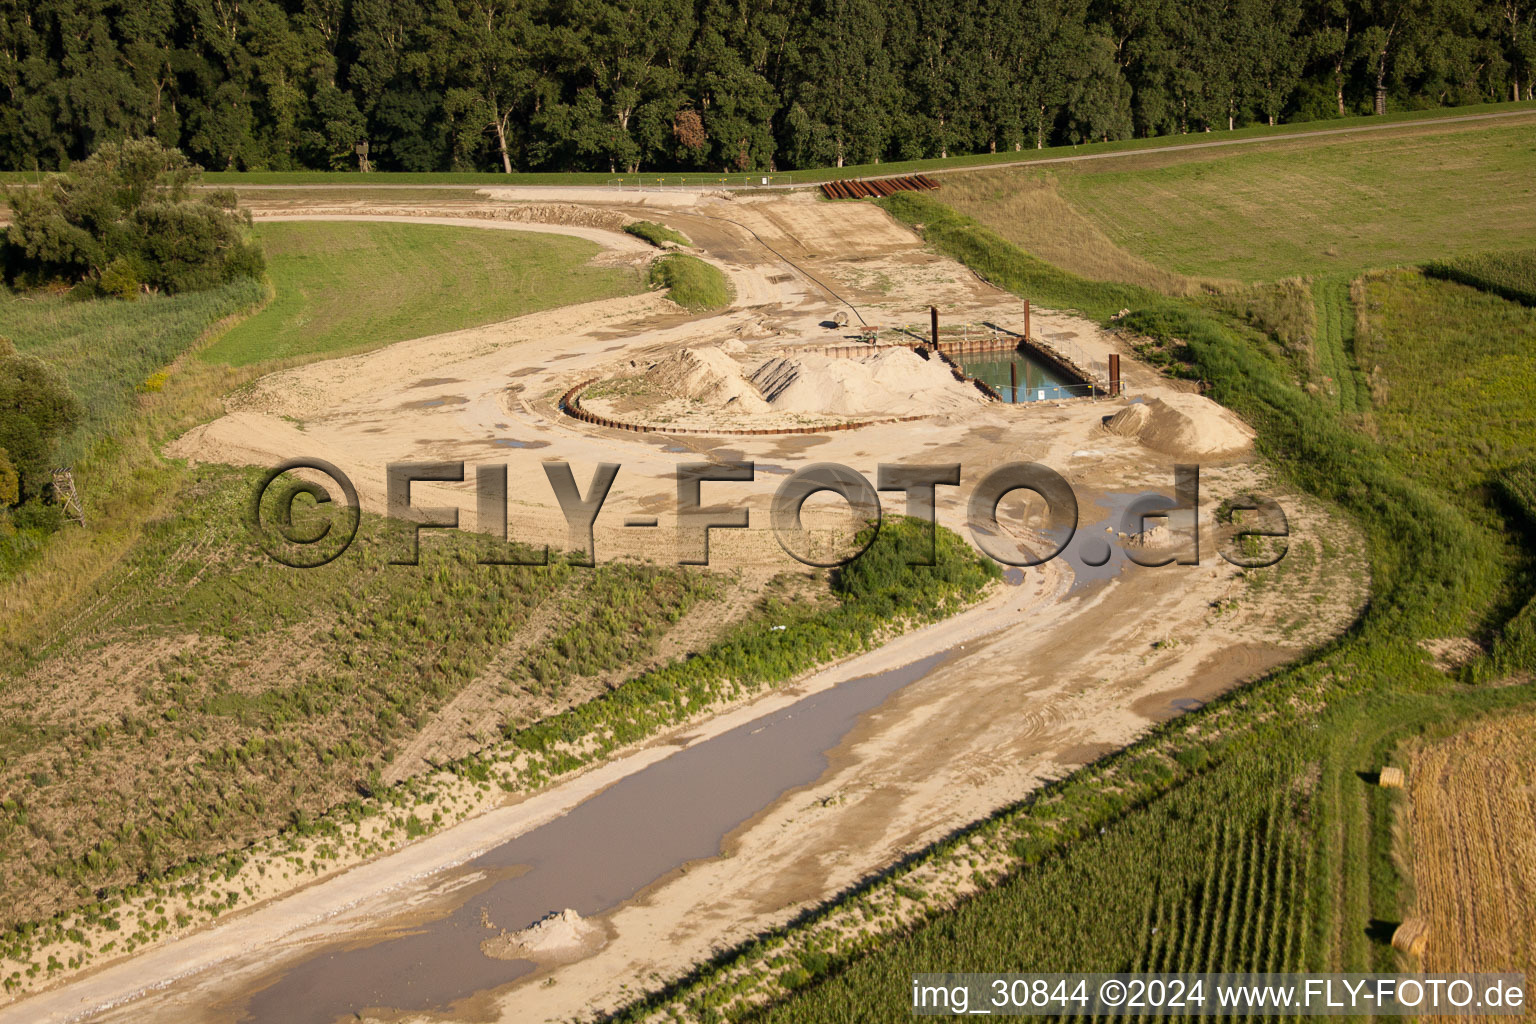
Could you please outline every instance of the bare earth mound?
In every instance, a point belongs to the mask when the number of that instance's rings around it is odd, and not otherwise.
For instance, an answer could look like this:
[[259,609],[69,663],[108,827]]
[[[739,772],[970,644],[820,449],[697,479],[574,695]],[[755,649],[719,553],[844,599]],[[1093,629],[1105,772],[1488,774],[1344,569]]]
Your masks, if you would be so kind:
[[790,413],[828,413],[846,416],[893,416],[949,411],[985,401],[974,389],[956,380],[946,366],[935,360],[928,360],[905,348],[894,348],[856,359],[809,356],[772,358],[763,363],[750,378],[776,411]]
[[1255,433],[1234,414],[1220,405],[1198,395],[1172,394],[1146,403],[1133,404],[1107,420],[1105,426],[1110,432],[1125,436],[1135,436],[1145,447],[1170,455],[1184,457],[1210,457],[1234,455],[1247,450],[1251,445]]
[[689,427],[765,428],[950,413],[984,404],[984,397],[969,385],[956,380],[944,363],[928,360],[905,348],[889,348],[851,359],[806,354],[774,356],[762,361],[752,371],[729,352],[725,347],[705,346],[681,349],[642,370],[638,377],[621,378],[589,390],[582,404],[595,413],[618,419]]
[[531,926],[515,933],[504,933],[481,943],[482,952],[493,958],[509,960],[562,958],[585,953],[600,945],[602,940],[601,929],[583,920],[575,910],[568,908],[562,911],[551,913]]
[[697,400],[724,411],[753,414],[769,412],[769,406],[751,383],[744,379],[740,365],[722,350],[714,347],[684,348],[651,367],[644,375],[649,383],[671,397]]

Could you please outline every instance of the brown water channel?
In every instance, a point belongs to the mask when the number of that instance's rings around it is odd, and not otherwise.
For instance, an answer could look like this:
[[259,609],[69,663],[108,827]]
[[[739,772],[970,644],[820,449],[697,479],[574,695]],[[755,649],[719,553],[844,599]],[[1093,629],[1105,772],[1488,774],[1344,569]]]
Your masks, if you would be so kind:
[[458,1000],[511,983],[535,969],[532,961],[492,959],[480,951],[481,942],[499,933],[486,929],[481,913],[508,931],[526,927],[547,913],[569,907],[588,917],[613,909],[691,860],[718,856],[726,836],[791,790],[810,784],[828,770],[828,756],[864,714],[880,706],[890,695],[930,673],[948,654],[942,652],[895,670],[849,680],[674,754],[618,782],[557,819],[486,852],[457,870],[487,876],[442,916],[423,924],[404,920],[385,938],[341,943],[317,950],[286,968],[246,1001],[240,1020],[286,1024],[327,1024],[366,1010],[442,1011]]

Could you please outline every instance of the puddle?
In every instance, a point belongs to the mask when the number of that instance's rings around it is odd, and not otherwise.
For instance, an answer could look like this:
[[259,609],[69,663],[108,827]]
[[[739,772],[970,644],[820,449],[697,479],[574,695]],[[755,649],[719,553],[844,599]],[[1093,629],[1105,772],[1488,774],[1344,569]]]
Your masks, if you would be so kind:
[[[677,753],[618,782],[557,819],[497,847],[456,869],[460,874],[485,873],[492,883],[456,898],[458,904],[437,920],[385,922],[394,934],[361,946],[356,936],[307,955],[275,979],[263,979],[243,1008],[242,1021],[324,1024],[371,1009],[417,1012],[446,1010],[457,1000],[513,982],[535,969],[529,960],[495,960],[481,953],[480,943],[500,931],[522,929],[552,910],[572,908],[586,918],[610,910],[690,861],[718,856],[726,836],[790,790],[812,783],[828,769],[827,752],[837,746],[864,714],[878,707],[897,691],[924,677],[948,655],[940,653],[895,670],[850,680]],[[482,908],[496,930],[482,924]]]
[[[1140,517],[1156,510],[1172,507],[1176,502],[1171,496],[1155,491],[1105,495],[1091,505],[1079,505],[1079,524],[1065,550],[1055,557],[1066,561],[1074,575],[1071,591],[1076,591],[1100,581],[1113,578],[1128,565],[1143,568],[1132,563],[1118,533],[1138,533]],[[1022,584],[1026,575],[1023,568],[1013,567],[1004,570],[1004,581],[1014,585]],[[995,536],[996,532],[975,524],[969,524],[969,528],[978,535]],[[1043,533],[1059,544],[1064,530],[1046,529]],[[1147,525],[1156,525],[1165,521],[1151,518]]]
[[[1119,533],[1133,534],[1140,531],[1140,517],[1155,510],[1174,507],[1176,499],[1158,491],[1143,491],[1133,493],[1104,495],[1093,504],[1079,506],[1079,526],[1067,548],[1059,557],[1065,559],[1074,572],[1073,591],[1099,581],[1114,578],[1128,565],[1136,569],[1144,569],[1131,561]],[[1154,526],[1165,520],[1151,519],[1147,525]],[[1104,513],[1095,519],[1088,519],[1096,512]],[[1053,533],[1058,541],[1061,533]]]
[[467,403],[467,399],[461,396],[440,396],[435,398],[404,403],[402,408],[409,409],[418,409],[433,408],[451,405],[461,405]]
[[492,440],[494,445],[502,447],[520,449],[536,449],[549,447],[551,442],[543,441],[524,441],[507,438],[500,438]]

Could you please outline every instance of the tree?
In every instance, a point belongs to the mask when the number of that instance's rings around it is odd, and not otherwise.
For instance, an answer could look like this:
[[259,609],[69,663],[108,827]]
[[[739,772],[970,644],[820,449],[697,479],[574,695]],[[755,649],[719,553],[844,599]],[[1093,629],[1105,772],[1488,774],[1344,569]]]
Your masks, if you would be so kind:
[[20,499],[20,481],[19,474],[10,460],[8,451],[0,447],[0,514],[4,510],[19,503]]
[[38,358],[17,353],[10,341],[0,338],[0,452],[18,474],[19,486],[12,500],[1,504],[13,504],[40,493],[49,482],[60,438],[78,422],[81,410],[78,402],[59,376]]
[[900,35],[890,31],[886,16],[911,18],[910,7],[884,8],[874,0],[819,0],[814,17],[807,19],[790,55],[790,69],[786,77],[795,83],[788,97],[790,108],[785,119],[786,151],[796,166],[836,165],[876,161],[886,154],[896,121],[905,115],[905,96],[893,71],[890,40]]
[[232,192],[192,193],[198,170],[179,152],[150,139],[107,145],[65,174],[52,176],[39,187],[7,189],[13,220],[5,235],[5,262],[13,279],[27,284],[53,280],[84,282],[100,290],[130,297],[140,286],[170,292],[198,290],[238,277],[260,275],[264,265],[259,251],[243,236],[250,216],[238,213]]
[[1131,89],[1114,58],[1114,42],[1106,36],[1093,36],[1086,41],[1084,74],[1073,83],[1069,90],[1067,105],[1069,130],[1075,142],[1114,140],[1129,137],[1132,129],[1131,104]]
[[461,126],[460,141],[467,144],[474,135],[492,133],[503,171],[510,174],[513,168],[509,138],[514,112],[533,82],[528,41],[532,27],[526,9],[512,0],[444,0],[436,10],[434,55],[439,62],[438,72],[450,85],[443,104],[446,114]]
[[578,91],[568,124],[579,152],[605,160],[611,173],[623,168],[627,173],[637,173],[643,160],[663,156],[668,145],[669,128],[676,112],[687,104],[681,68],[695,29],[693,6],[688,0],[564,0],[551,8],[551,22],[569,27],[561,37],[566,72]]

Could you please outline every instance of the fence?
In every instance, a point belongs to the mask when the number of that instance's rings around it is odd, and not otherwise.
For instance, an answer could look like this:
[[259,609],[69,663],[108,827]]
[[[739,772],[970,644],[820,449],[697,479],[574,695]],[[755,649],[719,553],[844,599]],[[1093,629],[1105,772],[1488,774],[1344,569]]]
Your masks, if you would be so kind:
[[683,175],[661,176],[637,174],[610,178],[606,183],[607,187],[623,190],[642,191],[684,191],[712,187],[742,188],[786,185],[793,184],[793,176],[781,174],[748,173],[728,175]]

